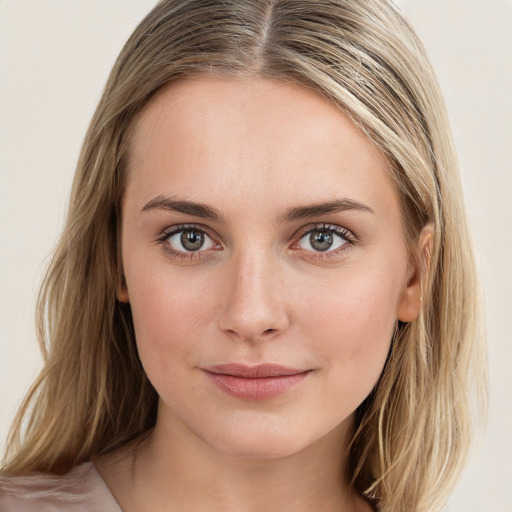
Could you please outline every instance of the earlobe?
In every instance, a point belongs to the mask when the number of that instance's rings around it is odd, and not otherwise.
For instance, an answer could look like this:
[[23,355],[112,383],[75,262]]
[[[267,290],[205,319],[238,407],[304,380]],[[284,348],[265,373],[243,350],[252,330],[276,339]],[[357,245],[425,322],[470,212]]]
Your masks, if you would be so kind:
[[400,298],[397,310],[397,319],[406,323],[414,321],[418,316],[421,310],[422,304],[422,283],[425,279],[430,263],[430,256],[432,252],[434,237],[434,230],[432,224],[428,223],[422,230],[418,239],[415,254],[411,254],[409,260],[407,270],[407,281]]
[[119,302],[125,303],[129,303],[129,296],[127,287],[126,282],[124,276],[122,276],[120,285],[118,287],[116,295]]

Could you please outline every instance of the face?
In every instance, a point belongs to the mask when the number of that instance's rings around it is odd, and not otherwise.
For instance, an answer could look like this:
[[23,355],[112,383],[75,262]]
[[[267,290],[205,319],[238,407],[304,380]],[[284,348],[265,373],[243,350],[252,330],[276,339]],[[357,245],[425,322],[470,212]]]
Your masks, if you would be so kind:
[[118,298],[131,304],[140,359],[160,398],[157,427],[167,424],[193,434],[212,449],[239,457],[283,457],[348,428],[356,409],[375,386],[384,366],[396,320],[409,321],[415,316],[418,297],[414,268],[406,249],[399,201],[392,183],[387,162],[364,134],[337,107],[302,87],[266,79],[219,78],[200,76],[176,82],[156,95],[145,108],[135,127],[127,172],[127,185],[122,208],[122,257],[126,286],[119,290]]

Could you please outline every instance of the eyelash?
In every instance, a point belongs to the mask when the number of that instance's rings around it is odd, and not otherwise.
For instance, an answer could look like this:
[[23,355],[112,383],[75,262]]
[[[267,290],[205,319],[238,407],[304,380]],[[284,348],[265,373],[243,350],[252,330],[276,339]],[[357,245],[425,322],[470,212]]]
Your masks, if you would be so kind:
[[[305,251],[314,254],[308,257],[322,260],[336,257],[342,252],[349,248],[358,244],[358,239],[348,229],[335,225],[323,223],[318,223],[307,229],[301,230],[293,235],[296,240],[292,245],[292,249],[297,250],[301,248],[295,249],[303,238],[315,232],[322,231],[332,232],[344,240],[343,245],[337,249],[322,251]],[[214,249],[201,250],[188,252],[176,250],[169,244],[168,239],[172,236],[184,231],[196,231],[205,235],[212,239],[208,233],[202,226],[194,224],[185,224],[181,225],[177,225],[163,232],[157,240],[168,254],[175,258],[184,259],[201,259],[209,256],[207,253]],[[214,241],[216,247],[220,247],[219,243]]]

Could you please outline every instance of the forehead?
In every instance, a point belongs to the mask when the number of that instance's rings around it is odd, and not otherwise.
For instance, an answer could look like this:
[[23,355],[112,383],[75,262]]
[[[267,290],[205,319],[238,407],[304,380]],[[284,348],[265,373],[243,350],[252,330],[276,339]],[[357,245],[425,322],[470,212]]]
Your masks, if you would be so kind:
[[372,202],[377,209],[397,202],[386,159],[375,146],[338,107],[321,96],[293,83],[267,79],[225,78],[204,75],[180,80],[158,92],[143,110],[133,130],[128,168],[129,173],[127,195],[135,196],[140,206],[158,194],[181,195],[199,202],[222,204],[227,207],[226,199],[252,201],[271,207],[326,200],[343,195],[359,201]]

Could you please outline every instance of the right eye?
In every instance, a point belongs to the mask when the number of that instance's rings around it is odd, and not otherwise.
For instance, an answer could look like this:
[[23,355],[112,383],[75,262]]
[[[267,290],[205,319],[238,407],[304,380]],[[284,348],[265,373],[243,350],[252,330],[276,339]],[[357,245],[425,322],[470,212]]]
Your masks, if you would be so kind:
[[217,244],[202,230],[195,227],[191,227],[189,228],[182,229],[166,234],[165,240],[173,250],[181,252],[188,253],[211,249]]
[[210,251],[221,250],[222,246],[212,238],[203,227],[196,225],[176,225],[165,230],[157,240],[167,254],[174,258],[201,259],[209,255]]

